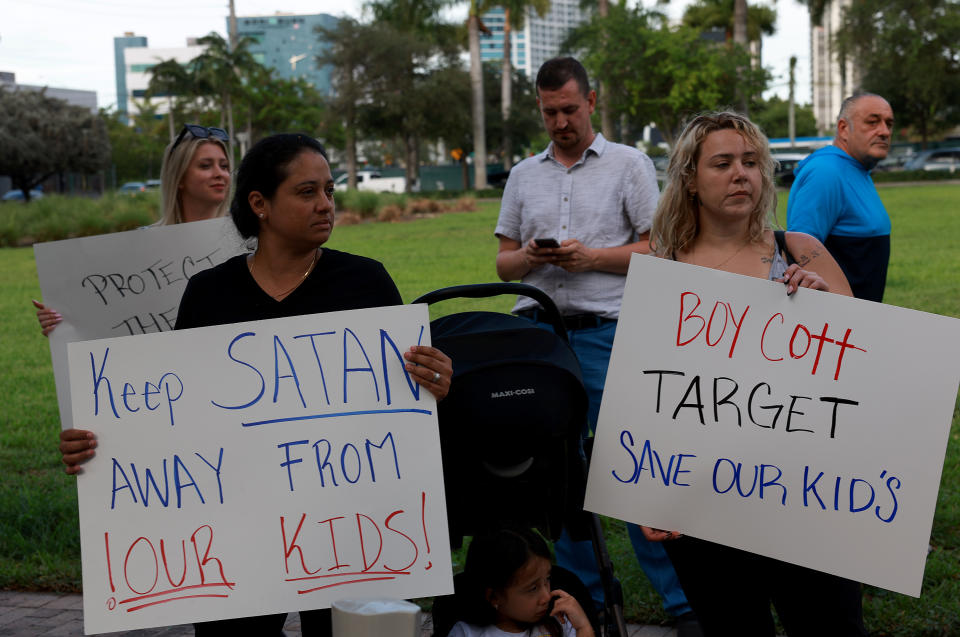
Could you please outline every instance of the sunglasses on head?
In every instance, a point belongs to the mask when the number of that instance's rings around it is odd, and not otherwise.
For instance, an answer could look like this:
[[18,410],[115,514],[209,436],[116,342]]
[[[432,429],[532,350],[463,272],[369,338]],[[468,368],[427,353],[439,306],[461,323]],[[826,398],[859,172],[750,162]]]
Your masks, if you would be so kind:
[[208,127],[192,124],[185,124],[182,129],[171,148],[171,151],[178,146],[185,137],[188,132],[195,138],[201,139],[214,138],[222,141],[226,143],[229,142],[229,135],[225,130],[215,127]]

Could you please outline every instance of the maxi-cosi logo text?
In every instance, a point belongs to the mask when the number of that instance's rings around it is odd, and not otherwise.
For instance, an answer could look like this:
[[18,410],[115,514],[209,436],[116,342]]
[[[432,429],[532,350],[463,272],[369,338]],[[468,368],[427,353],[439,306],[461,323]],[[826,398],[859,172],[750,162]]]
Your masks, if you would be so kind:
[[520,389],[500,391],[491,393],[491,398],[501,398],[534,394],[535,392],[534,388],[524,388]]

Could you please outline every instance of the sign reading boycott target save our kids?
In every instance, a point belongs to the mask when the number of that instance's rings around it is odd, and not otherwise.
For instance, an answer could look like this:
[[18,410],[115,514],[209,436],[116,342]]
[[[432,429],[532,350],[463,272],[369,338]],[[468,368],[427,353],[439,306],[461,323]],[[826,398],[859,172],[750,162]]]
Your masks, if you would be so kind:
[[635,254],[631,262],[596,435],[584,508],[643,525],[675,531],[919,597],[945,451],[960,378],[960,320],[806,289],[787,297],[782,284]]
[[419,598],[453,591],[435,399],[404,371],[402,354],[410,345],[430,343],[427,307],[414,305],[321,314],[69,344],[69,366],[74,423],[97,433],[98,450],[78,477],[85,631],[91,633],[327,607],[335,600],[359,597]]

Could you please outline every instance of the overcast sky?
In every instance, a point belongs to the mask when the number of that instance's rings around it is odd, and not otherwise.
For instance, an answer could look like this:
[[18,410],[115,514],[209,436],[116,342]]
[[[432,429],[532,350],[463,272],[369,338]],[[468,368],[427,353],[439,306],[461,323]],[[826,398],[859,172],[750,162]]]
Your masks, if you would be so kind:
[[[18,83],[97,91],[99,107],[115,106],[116,98],[113,38],[129,31],[148,38],[149,46],[158,48],[184,46],[188,37],[198,37],[213,31],[226,35],[227,0],[0,0],[0,71],[14,72]],[[790,55],[798,56],[796,100],[801,103],[810,102],[809,41],[808,11],[795,0],[782,0],[775,5],[779,13],[777,34],[763,41],[763,65],[772,68],[774,77],[769,94],[788,95],[787,78]],[[360,18],[362,0],[235,0],[237,15],[269,15],[275,12],[347,14]],[[674,0],[663,8],[671,17],[678,18],[690,0]],[[464,8],[453,15],[464,14]]]

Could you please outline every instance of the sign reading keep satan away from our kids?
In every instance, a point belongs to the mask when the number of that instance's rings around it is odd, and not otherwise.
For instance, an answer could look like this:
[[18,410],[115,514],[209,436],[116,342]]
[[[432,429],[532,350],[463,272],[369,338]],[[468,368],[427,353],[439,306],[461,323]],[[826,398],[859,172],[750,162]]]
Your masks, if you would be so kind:
[[960,320],[802,288],[789,298],[782,284],[640,255],[633,255],[601,408],[585,506],[592,511],[656,528],[672,530],[919,597],[947,439],[960,379]]
[[85,631],[100,632],[327,607],[338,599],[358,597],[419,598],[453,591],[435,399],[408,376],[401,355],[411,344],[430,344],[427,306],[415,305],[321,314],[69,344],[69,365],[74,423],[97,433],[98,450],[78,477],[82,554]]
[[176,320],[178,306],[187,281],[195,272],[209,268],[247,250],[228,217],[171,226],[145,228],[126,232],[36,244],[34,248],[39,280],[44,303],[62,314],[63,320],[49,336],[62,428],[72,428],[69,400],[70,392],[67,365],[67,344],[74,341],[172,330]]

